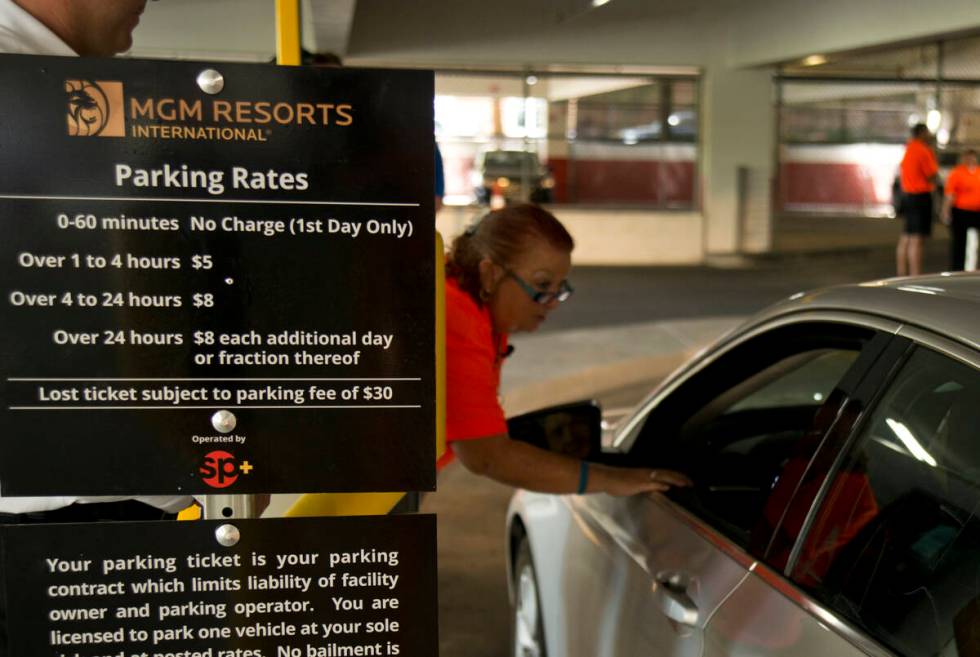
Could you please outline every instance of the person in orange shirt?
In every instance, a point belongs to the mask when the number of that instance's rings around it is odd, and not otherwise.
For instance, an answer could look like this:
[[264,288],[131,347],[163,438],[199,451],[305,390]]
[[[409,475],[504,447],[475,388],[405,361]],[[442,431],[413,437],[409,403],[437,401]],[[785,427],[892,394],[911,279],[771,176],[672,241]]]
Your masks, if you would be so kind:
[[951,171],[945,186],[945,198],[942,211],[942,221],[951,227],[951,271],[962,271],[966,266],[967,232],[970,228],[980,231],[980,168],[978,164],[976,151],[970,149],[962,154],[959,165]]
[[523,203],[492,211],[454,240],[446,264],[446,334],[447,448],[469,471],[509,485],[546,493],[586,493],[603,492],[614,495],[629,495],[666,490],[670,487],[690,485],[686,476],[667,470],[611,467],[556,453],[510,438],[498,394],[502,361],[509,353],[507,335],[515,331],[534,331],[573,291],[567,280],[571,264],[572,238],[556,218],[538,206]]
[[904,210],[904,228],[896,250],[897,272],[899,276],[922,274],[923,248],[925,239],[930,236],[933,217],[933,207],[932,196],[938,171],[938,165],[931,147],[931,135],[926,125],[919,123],[912,128],[912,137],[909,141],[901,164],[900,181],[902,190],[905,195]]

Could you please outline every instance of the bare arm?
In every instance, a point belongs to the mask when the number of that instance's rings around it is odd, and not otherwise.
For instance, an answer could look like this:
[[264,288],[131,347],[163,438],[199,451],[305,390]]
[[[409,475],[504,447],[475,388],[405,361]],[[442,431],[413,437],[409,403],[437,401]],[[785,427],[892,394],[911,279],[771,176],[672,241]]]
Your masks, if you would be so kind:
[[938,163],[936,159],[934,151],[930,148],[929,151],[929,156],[923,164],[923,175],[931,184],[939,184],[939,175],[938,177],[939,170]]
[[[581,460],[543,450],[523,442],[510,439],[506,434],[491,437],[453,442],[453,450],[464,466],[473,473],[493,479],[501,483],[538,492],[564,494],[577,492],[581,474]],[[656,470],[648,468],[617,468],[589,463],[586,493],[604,492],[612,495],[623,496],[647,492],[662,492],[673,486],[690,486],[690,480],[685,476],[669,470]]]

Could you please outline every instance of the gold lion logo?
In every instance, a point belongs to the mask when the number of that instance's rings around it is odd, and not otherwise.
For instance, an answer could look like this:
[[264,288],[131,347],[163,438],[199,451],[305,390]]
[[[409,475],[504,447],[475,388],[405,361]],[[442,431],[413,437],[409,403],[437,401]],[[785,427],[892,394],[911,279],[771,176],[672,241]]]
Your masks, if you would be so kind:
[[65,90],[67,97],[67,117],[68,135],[73,136],[86,136],[125,137],[125,125],[123,111],[123,89],[120,81],[65,80]]

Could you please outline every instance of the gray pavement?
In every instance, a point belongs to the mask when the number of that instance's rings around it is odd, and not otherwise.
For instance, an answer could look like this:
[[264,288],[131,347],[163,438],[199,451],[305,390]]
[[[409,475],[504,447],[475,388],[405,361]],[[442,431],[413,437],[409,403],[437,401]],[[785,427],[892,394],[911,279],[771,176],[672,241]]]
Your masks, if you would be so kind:
[[[740,260],[738,267],[729,268],[702,266],[677,267],[573,267],[569,278],[576,289],[574,296],[550,316],[540,329],[542,333],[590,327],[609,326],[697,317],[745,316],[794,293],[817,288],[884,278],[895,275],[894,247],[888,246],[816,253],[782,253]],[[925,272],[943,271],[948,265],[948,241],[933,239],[926,242]]]
[[505,411],[510,416],[550,405],[587,398],[662,377],[699,349],[739,323],[740,317],[726,316],[637,323],[512,336],[511,342],[516,348],[504,366],[501,389]]

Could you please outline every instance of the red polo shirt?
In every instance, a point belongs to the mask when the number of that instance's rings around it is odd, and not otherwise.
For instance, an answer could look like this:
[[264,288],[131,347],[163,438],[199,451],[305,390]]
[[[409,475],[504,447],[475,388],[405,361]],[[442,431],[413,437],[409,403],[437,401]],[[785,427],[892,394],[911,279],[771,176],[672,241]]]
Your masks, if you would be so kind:
[[901,165],[901,186],[903,191],[908,194],[916,194],[930,192],[935,188],[930,180],[938,171],[938,166],[932,150],[919,139],[911,139],[908,143]]
[[507,335],[495,336],[488,308],[478,306],[471,296],[459,288],[455,280],[446,278],[446,424],[447,452],[439,462],[440,468],[452,459],[452,443],[456,441],[483,438],[507,433],[504,413],[498,399],[502,357],[507,345]]
[[945,186],[945,195],[953,198],[953,206],[959,209],[970,211],[980,211],[980,166],[970,169],[964,165],[959,165],[951,171]]

